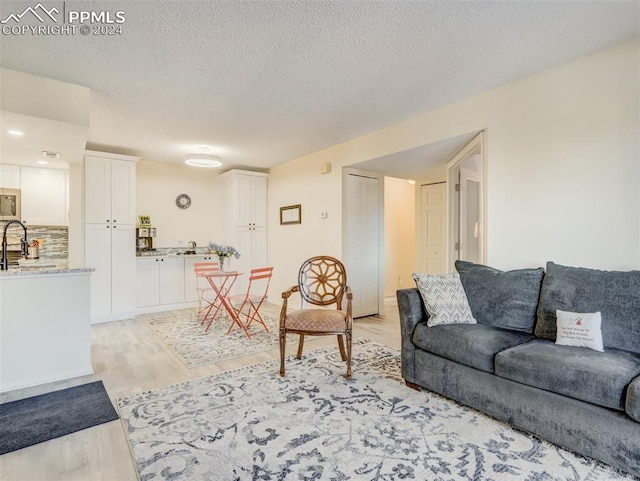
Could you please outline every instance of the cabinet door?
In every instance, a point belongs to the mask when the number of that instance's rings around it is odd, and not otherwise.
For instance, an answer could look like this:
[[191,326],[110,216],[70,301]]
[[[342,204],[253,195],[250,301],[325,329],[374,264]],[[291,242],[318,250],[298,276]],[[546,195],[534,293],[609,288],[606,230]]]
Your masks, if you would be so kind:
[[120,160],[111,160],[111,218],[113,223],[122,224],[136,224],[135,204],[136,180],[135,162]]
[[156,306],[160,304],[159,287],[159,273],[160,259],[156,258],[138,258],[136,261],[136,306],[141,307]]
[[185,297],[184,270],[184,260],[181,258],[162,258],[160,261],[160,279],[159,283],[160,289],[160,304],[171,304],[184,302]]
[[247,175],[235,175],[235,194],[236,216],[235,220],[236,226],[246,226],[253,222],[253,197],[253,181],[254,177]]
[[85,266],[95,269],[90,278],[91,318],[97,320],[103,320],[109,317],[111,312],[111,229],[106,224],[85,224]]
[[0,188],[6,188],[19,189],[21,188],[20,175],[20,168],[18,165],[4,164],[0,164]]
[[136,300],[135,295],[136,273],[135,238],[135,227],[132,225],[112,225],[110,229],[112,238],[111,256],[112,284],[112,314],[116,316],[120,314],[135,312]]
[[253,217],[252,222],[254,226],[258,226],[267,227],[267,216],[268,212],[267,207],[267,202],[268,198],[267,191],[267,177],[254,177],[253,180],[252,196]]
[[68,225],[67,216],[67,174],[66,170],[45,169],[21,167],[22,213],[21,217],[25,223],[32,225],[50,225],[61,226]]
[[111,223],[111,160],[104,158],[87,156],[85,159],[85,223]]

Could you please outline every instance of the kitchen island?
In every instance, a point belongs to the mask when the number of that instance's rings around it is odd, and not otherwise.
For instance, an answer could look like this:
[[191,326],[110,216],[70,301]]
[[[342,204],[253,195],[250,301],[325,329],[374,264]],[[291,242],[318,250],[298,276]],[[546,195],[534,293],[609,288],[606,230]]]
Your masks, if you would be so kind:
[[93,268],[41,267],[36,265],[29,267],[16,267],[0,272],[0,392],[4,392],[94,373],[91,362],[90,304],[90,279]]

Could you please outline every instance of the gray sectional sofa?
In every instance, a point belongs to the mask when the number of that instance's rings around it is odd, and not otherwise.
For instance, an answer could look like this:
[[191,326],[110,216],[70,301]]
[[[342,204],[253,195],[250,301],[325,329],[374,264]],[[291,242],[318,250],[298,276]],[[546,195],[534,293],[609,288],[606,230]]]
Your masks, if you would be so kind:
[[[545,269],[526,269],[504,272],[485,266],[457,261],[456,266],[476,324],[452,324],[428,326],[429,317],[418,288],[397,290],[402,339],[402,374],[409,387],[428,389],[484,412],[493,417],[530,432],[577,453],[594,458],[640,478],[640,271],[616,272],[564,266],[549,262]],[[578,313],[601,313],[603,353],[589,348],[556,344],[556,310]]]

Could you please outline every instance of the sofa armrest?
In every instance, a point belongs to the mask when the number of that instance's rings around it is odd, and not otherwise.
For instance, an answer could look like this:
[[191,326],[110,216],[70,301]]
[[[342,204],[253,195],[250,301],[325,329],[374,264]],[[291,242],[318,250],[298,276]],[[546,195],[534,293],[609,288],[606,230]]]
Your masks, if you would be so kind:
[[398,303],[399,316],[401,331],[401,354],[402,376],[408,382],[415,383],[415,346],[412,341],[413,332],[418,323],[427,321],[428,315],[425,310],[419,291],[415,288],[397,290],[396,294]]

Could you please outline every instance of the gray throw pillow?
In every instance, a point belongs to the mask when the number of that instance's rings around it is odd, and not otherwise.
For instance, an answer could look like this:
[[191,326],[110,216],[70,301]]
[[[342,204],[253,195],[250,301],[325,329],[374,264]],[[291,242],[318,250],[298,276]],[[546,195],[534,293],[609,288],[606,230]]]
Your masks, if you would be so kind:
[[466,293],[471,310],[475,319],[480,323],[496,327],[529,333],[533,332],[536,320],[536,313],[544,271],[543,268],[531,268],[507,271],[503,271],[486,266],[458,260],[455,265]]
[[640,355],[640,270],[624,271],[608,271],[559,265],[548,261],[540,297],[535,332],[536,336],[556,340],[556,310],[583,313],[601,311],[602,322],[601,327],[604,347],[626,350]]

